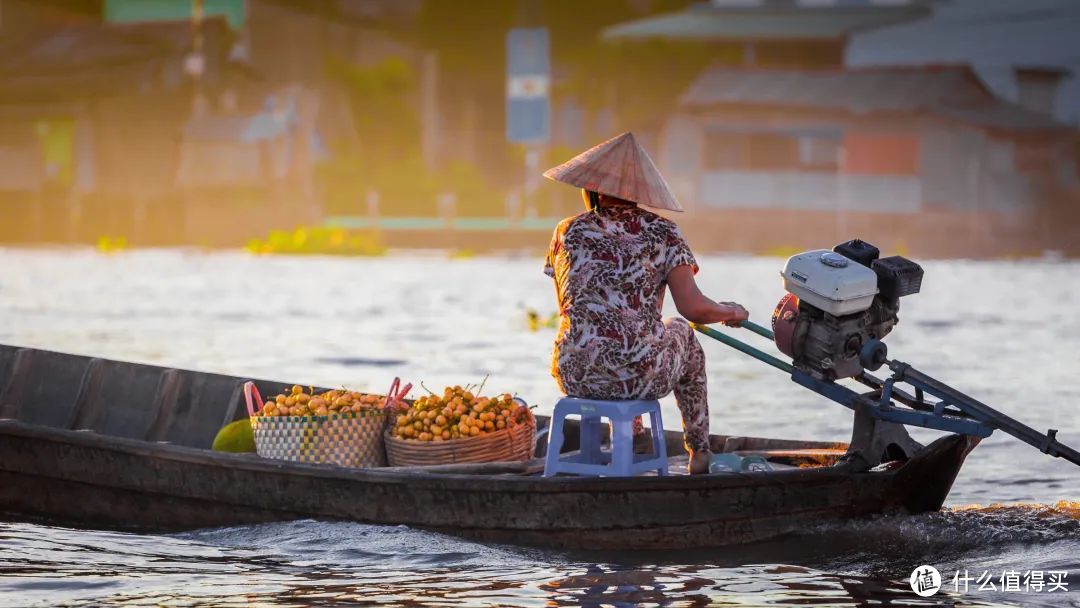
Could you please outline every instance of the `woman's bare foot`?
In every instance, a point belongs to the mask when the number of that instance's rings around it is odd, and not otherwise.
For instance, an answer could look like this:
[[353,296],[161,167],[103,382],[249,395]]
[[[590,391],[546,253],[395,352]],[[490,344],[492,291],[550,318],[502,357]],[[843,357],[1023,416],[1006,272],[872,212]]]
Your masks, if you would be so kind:
[[634,454],[642,455],[643,454],[649,454],[652,448],[652,440],[650,435],[646,433],[642,433],[633,435],[633,450]]
[[707,451],[703,451],[695,452],[691,451],[689,456],[688,467],[689,474],[693,475],[704,474],[708,474],[709,470],[711,453]]

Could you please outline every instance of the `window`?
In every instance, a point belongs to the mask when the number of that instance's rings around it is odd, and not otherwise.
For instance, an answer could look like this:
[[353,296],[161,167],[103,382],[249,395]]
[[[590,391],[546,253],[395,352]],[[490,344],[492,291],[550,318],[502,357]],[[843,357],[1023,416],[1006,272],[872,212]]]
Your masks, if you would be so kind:
[[713,131],[705,136],[705,169],[712,170],[762,171],[836,171],[841,148],[840,134],[795,131],[759,132]]
[[849,174],[906,176],[917,175],[919,171],[919,138],[909,135],[852,133],[847,135],[844,140],[845,154],[844,172]]

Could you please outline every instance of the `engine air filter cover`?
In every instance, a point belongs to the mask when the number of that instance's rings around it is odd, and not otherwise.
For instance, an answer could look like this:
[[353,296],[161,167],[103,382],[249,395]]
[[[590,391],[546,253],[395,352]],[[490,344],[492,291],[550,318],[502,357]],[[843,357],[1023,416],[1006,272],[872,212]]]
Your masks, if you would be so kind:
[[848,264],[842,264],[838,258],[847,259],[829,250],[815,250],[790,257],[782,273],[785,289],[796,296],[803,302],[835,316],[842,316],[863,311],[869,307],[878,291],[878,276],[874,270],[850,260]]
[[879,277],[879,286],[882,296],[893,299],[914,294],[920,291],[924,272],[919,264],[900,256],[893,256],[875,260],[871,267]]

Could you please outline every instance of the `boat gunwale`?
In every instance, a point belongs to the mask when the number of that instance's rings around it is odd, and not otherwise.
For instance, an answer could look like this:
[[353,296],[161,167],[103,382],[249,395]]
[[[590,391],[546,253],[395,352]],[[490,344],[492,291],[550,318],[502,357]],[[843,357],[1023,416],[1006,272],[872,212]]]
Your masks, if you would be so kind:
[[[708,475],[616,477],[557,477],[440,473],[384,468],[353,469],[324,464],[300,463],[263,458],[252,453],[224,453],[170,443],[148,441],[100,434],[86,430],[71,430],[25,423],[10,419],[0,419],[0,436],[12,435],[109,451],[139,454],[148,457],[200,465],[242,469],[249,472],[273,473],[382,484],[407,483],[415,486],[419,480],[426,486],[437,487],[452,484],[463,490],[535,492],[544,491],[636,492],[705,489],[796,483],[814,483],[865,474],[889,476],[898,474],[905,467],[879,472],[856,471],[844,464],[764,472],[742,472]],[[927,457],[932,444],[914,457],[912,461]],[[0,470],[8,470],[1,462]]]

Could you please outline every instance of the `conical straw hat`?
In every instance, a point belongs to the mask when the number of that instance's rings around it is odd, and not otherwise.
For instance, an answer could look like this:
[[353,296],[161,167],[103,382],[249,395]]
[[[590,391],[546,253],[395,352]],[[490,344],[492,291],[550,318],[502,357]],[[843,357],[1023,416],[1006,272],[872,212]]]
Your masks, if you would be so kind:
[[626,132],[600,144],[559,165],[544,172],[545,177],[563,183],[657,208],[675,211],[684,211],[674,194],[648,155],[631,133]]

